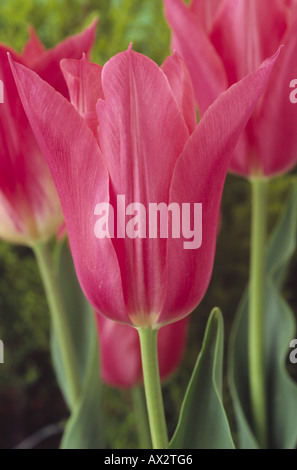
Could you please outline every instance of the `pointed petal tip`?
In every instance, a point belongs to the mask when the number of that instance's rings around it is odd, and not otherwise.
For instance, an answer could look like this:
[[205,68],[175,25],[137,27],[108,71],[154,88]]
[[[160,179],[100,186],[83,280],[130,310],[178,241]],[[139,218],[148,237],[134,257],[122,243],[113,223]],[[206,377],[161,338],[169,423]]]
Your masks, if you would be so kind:
[[172,51],[172,57],[176,57],[181,58],[180,54],[178,53],[177,49],[174,48]]
[[27,26],[28,36],[29,34],[29,39],[35,39],[35,38],[39,40],[37,41],[40,41],[39,37],[35,29],[34,25],[30,24]]
[[10,52],[8,50],[7,55],[8,59],[12,72],[14,76],[15,77],[17,73],[17,66],[22,64],[18,64],[18,62],[14,60],[14,59]]
[[11,67],[12,69],[14,66],[14,61],[10,52],[8,50],[7,52],[7,57]]
[[260,67],[260,69],[265,67],[268,63],[275,63],[282,52],[282,51],[285,46],[283,43],[282,45],[280,45],[276,52],[270,57],[263,61]]
[[91,34],[93,38],[93,42],[95,41],[96,37],[97,27],[99,22],[99,18],[97,17],[95,17],[91,22],[81,33],[82,34],[87,33],[85,32],[91,33]]
[[92,29],[96,29],[99,22],[99,17],[95,16],[93,20],[92,20],[90,24],[87,28],[88,30],[88,28],[90,29],[94,28]]
[[34,26],[31,24],[30,23],[27,27],[28,34],[31,38],[31,35],[35,33],[36,34]]

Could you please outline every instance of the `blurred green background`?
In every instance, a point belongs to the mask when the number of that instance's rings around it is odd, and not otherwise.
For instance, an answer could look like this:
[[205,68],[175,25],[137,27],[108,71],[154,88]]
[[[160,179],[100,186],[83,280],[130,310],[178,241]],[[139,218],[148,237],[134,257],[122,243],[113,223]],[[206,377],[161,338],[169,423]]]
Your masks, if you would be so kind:
[[[53,374],[49,346],[49,315],[35,261],[30,250],[0,242],[0,335],[5,347],[5,364],[0,364],[0,448],[13,448],[27,437],[45,426],[68,419],[68,412]],[[99,18],[96,43],[91,60],[103,64],[114,54],[127,48],[132,40],[134,49],[149,56],[160,65],[170,52],[170,32],[163,16],[163,4],[162,0],[49,0],[2,0],[0,6],[0,41],[9,45],[20,51],[27,39],[27,25],[32,24],[46,47],[52,47],[66,36],[77,32],[90,23],[95,16]],[[237,306],[248,279],[250,206],[249,201],[249,184],[241,178],[228,176],[223,197],[221,230],[219,235],[213,277],[207,293],[199,308],[192,315],[188,348],[181,369],[164,385],[164,398],[170,433],[174,429],[183,395],[198,353],[209,313],[214,306],[221,307],[225,321],[226,343]],[[113,448],[133,448],[137,446],[136,424],[130,392],[104,387],[103,404],[107,419],[105,425],[109,443]],[[291,174],[271,182],[269,210],[271,228],[284,204],[290,188]],[[297,259],[295,255],[286,285],[285,295],[293,309],[297,313],[297,292],[296,287]],[[41,443],[40,447],[56,448],[59,443],[60,433]],[[227,386],[225,385],[225,404],[233,426],[233,414]],[[297,379],[297,366],[291,366],[291,374]]]

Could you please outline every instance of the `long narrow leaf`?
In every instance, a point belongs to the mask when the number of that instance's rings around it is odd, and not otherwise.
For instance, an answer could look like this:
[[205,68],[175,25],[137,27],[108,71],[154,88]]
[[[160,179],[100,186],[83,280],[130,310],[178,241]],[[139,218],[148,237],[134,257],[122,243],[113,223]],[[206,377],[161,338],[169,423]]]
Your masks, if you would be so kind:
[[211,314],[207,327],[202,348],[197,360],[182,406],[178,425],[170,445],[171,449],[232,449],[234,447],[227,418],[222,401],[222,378],[224,334],[223,327],[223,319],[219,309],[214,309]]

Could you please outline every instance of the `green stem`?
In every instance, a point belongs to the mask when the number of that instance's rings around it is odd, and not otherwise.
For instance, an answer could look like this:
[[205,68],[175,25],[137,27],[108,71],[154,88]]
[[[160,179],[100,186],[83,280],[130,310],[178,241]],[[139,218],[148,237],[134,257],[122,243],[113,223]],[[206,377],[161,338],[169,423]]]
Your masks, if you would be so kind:
[[162,395],[158,362],[157,345],[157,336],[158,330],[154,330],[149,328],[139,328],[138,330],[140,339],[142,363],[144,383],[147,406],[150,426],[152,441],[154,449],[167,449],[169,445]]
[[68,385],[72,407],[78,401],[80,394],[80,385],[74,352],[74,348],[71,337],[63,300],[59,287],[57,278],[55,272],[50,253],[46,244],[36,244],[32,247],[35,254],[45,291],[54,328],[56,333],[65,375]]
[[151,440],[149,425],[144,390],[142,386],[136,386],[131,389],[137,427],[138,429],[138,434],[139,438],[140,448],[145,449],[151,449],[152,445]]
[[261,447],[266,449],[267,443],[267,411],[265,381],[264,346],[264,323],[265,301],[265,257],[266,225],[267,212],[266,201],[267,183],[264,179],[251,179],[252,200],[251,241],[250,278],[249,315],[249,327],[248,342],[249,364],[250,390],[252,413],[255,433]]

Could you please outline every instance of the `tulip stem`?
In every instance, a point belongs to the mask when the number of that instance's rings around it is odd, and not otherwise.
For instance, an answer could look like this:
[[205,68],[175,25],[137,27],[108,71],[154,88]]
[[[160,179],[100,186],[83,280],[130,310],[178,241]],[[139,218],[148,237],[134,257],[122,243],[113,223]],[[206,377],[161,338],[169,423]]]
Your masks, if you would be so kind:
[[69,388],[70,400],[73,407],[77,402],[80,395],[80,384],[75,359],[73,342],[72,341],[68,324],[67,317],[61,292],[59,288],[58,282],[49,250],[47,244],[35,244],[33,247],[46,295],[52,320],[53,326],[57,335],[57,339],[61,354],[61,360],[63,365],[65,376]]
[[265,277],[265,252],[266,230],[266,219],[267,213],[266,201],[267,183],[264,179],[255,178],[251,180],[252,202],[251,238],[250,279],[249,314],[249,326],[248,343],[249,365],[250,389],[251,405],[255,434],[261,447],[266,449],[267,443],[267,412],[265,378],[264,347]]
[[165,416],[162,394],[159,370],[157,348],[157,336],[158,330],[154,330],[149,328],[140,328],[138,329],[140,340],[144,384],[148,413],[153,449],[168,449],[169,444]]
[[137,425],[140,447],[143,449],[151,449],[152,446],[148,418],[146,403],[145,399],[144,390],[142,386],[136,386],[132,388],[132,395],[134,407],[135,417]]

